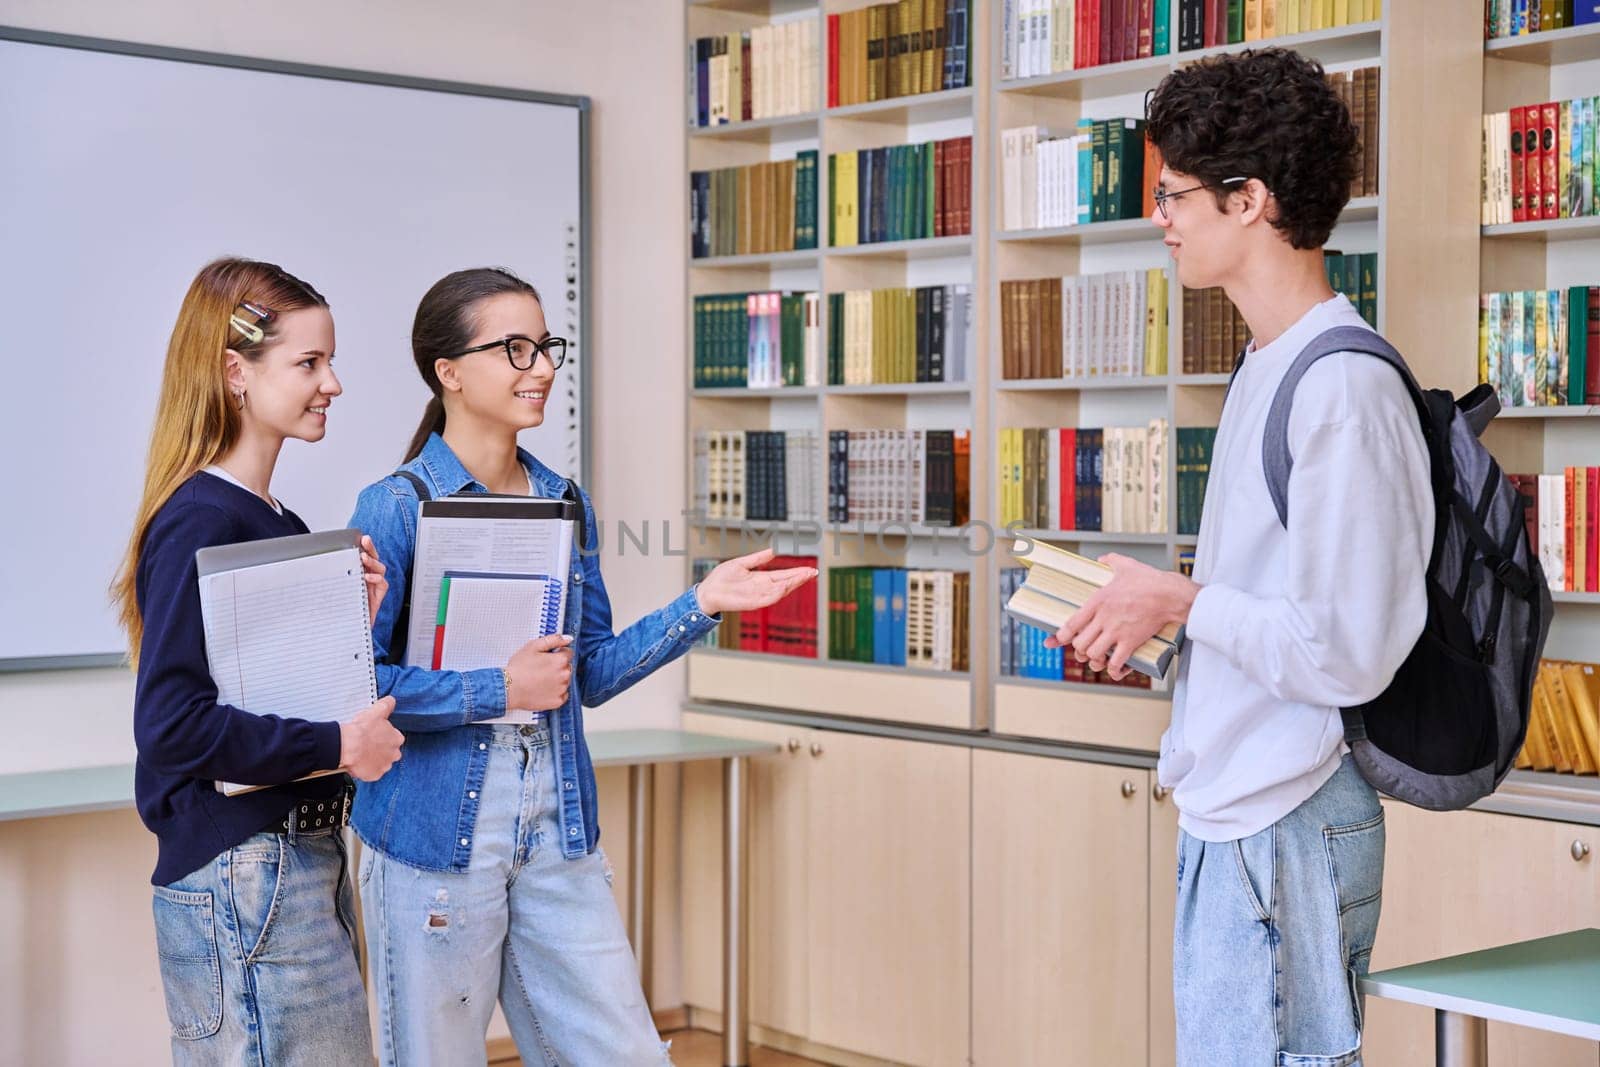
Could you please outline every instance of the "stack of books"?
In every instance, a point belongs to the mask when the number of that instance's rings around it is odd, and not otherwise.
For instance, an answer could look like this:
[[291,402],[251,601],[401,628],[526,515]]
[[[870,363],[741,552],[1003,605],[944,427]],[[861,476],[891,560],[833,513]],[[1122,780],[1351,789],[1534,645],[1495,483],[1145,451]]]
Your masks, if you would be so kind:
[[[1109,567],[1066,550],[1025,539],[1018,539],[1013,546],[1013,553],[1028,572],[1026,579],[1006,604],[1006,612],[1023,623],[1054,633],[1097,591],[1110,581],[1113,573]],[[1126,660],[1129,667],[1154,679],[1163,679],[1183,639],[1180,626],[1170,624],[1143,644]]]

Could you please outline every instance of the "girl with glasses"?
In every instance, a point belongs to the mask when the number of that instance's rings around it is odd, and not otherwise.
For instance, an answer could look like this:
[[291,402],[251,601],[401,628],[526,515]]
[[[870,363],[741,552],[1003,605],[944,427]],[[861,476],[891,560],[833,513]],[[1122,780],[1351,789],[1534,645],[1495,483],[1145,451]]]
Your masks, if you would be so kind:
[[[352,520],[369,529],[392,582],[373,626],[380,691],[397,699],[394,721],[408,736],[407,758],[398,773],[357,791],[354,825],[368,847],[359,873],[384,1064],[484,1064],[487,1027],[498,999],[524,1062],[625,1065],[669,1062],[649,1012],[599,849],[595,777],[584,735],[583,706],[596,707],[686,652],[719,623],[720,612],[754,610],[774,603],[816,576],[813,568],[761,572],[770,551],[728,561],[676,599],[617,634],[599,565],[596,522],[588,494],[517,446],[517,432],[540,425],[567,343],[550,335],[538,292],[508,270],[475,268],[446,275],[420,301],[411,338],[416,366],[432,397],[400,471],[362,491]],[[456,672],[403,666],[405,634],[397,622],[408,597],[420,497],[484,492],[575,500],[581,508],[562,634],[526,643],[503,667]],[[536,713],[531,722],[493,723],[510,709]]]

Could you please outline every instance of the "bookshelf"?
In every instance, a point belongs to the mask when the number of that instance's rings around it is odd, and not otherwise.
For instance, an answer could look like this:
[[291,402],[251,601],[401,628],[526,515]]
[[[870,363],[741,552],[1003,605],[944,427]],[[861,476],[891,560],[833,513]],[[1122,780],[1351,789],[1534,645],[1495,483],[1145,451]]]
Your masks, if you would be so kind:
[[[964,383],[688,390],[688,429],[815,429],[960,427],[972,429],[971,514],[1002,547],[995,438],[1001,428],[1032,426],[1133,426],[1158,418],[1167,421],[1166,533],[1028,530],[1027,535],[1094,554],[1115,550],[1166,567],[1198,541],[1178,532],[1173,467],[1177,429],[1217,425],[1228,374],[1182,374],[1182,293],[1154,226],[1145,218],[1022,230],[1002,229],[1001,131],[1026,124],[1068,130],[1079,120],[1141,115],[1145,93],[1179,65],[1246,46],[1227,45],[1025,78],[1002,78],[1004,3],[972,0],[968,87],[829,109],[824,72],[814,106],[797,115],[687,131],[689,170],[788,158],[801,148],[818,150],[821,212],[828,210],[827,161],[832,153],[969,135],[973,137],[971,235],[832,248],[822,218],[817,250],[688,261],[686,296],[756,289],[842,290],[955,283],[971,285],[978,354]],[[1269,40],[1315,57],[1332,71],[1379,67],[1378,195],[1354,198],[1328,244],[1346,253],[1378,253],[1378,327],[1404,352],[1424,384],[1464,392],[1476,384],[1477,300],[1481,289],[1576,283],[1587,262],[1600,262],[1600,221],[1592,218],[1481,227],[1477,213],[1480,114],[1533,100],[1600,92],[1600,34],[1593,26],[1485,43],[1480,18],[1441,19],[1423,3],[1388,0],[1377,20]],[[1145,753],[1155,751],[1170,703],[1165,693],[1000,675],[998,582],[1008,557],[999,548],[972,557],[970,670],[951,674],[703,649],[691,654],[689,698],[945,727]],[[1002,282],[1154,267],[1168,272],[1167,374],[1006,380],[1000,372]],[[860,565],[967,566],[930,553],[959,543],[982,548],[989,538],[949,530],[855,527],[805,543],[783,524],[698,524],[692,555],[733,554],[758,531],[784,550],[819,554],[819,646],[826,652],[827,571]],[[1510,409],[1492,426],[1488,441],[1507,470],[1550,470],[1600,457],[1600,407]],[[825,45],[827,16],[865,6],[857,0],[798,3],[688,4],[686,39],[790,20],[804,21]],[[1549,656],[1592,659],[1600,641],[1600,594],[1561,593]]]
[[[1589,25],[1488,40],[1483,45],[1482,112],[1488,115],[1531,104],[1600,95],[1600,25]],[[1480,291],[1489,292],[1600,284],[1600,215],[1480,226]],[[1600,405],[1507,408],[1491,426],[1487,441],[1506,471],[1555,474],[1568,466],[1592,466],[1600,462]],[[1555,609],[1545,654],[1548,659],[1594,660],[1600,657],[1600,594],[1562,591],[1552,593]],[[1595,779],[1550,772],[1516,771],[1516,787],[1555,790],[1595,784]]]

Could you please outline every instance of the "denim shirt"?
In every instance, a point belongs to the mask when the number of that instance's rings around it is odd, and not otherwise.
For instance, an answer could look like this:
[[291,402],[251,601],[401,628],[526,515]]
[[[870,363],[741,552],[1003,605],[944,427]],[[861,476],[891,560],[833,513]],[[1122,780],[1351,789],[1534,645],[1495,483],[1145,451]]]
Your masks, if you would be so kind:
[[[391,664],[389,651],[406,636],[394,633],[401,606],[406,600],[419,516],[416,489],[403,478],[392,475],[363,489],[350,523],[371,537],[386,568],[389,588],[372,629],[379,693],[397,698],[391,722],[407,736],[400,760],[378,782],[359,782],[351,820],[364,843],[399,861],[421,869],[463,872],[468,868],[493,727],[477,723],[506,714],[506,685],[502,668],[444,672]],[[701,612],[693,588],[617,634],[598,562],[598,533],[591,500],[580,488],[586,543],[581,550],[575,537],[563,632],[574,636],[574,682],[565,706],[549,712],[564,857],[571,861],[593,851],[599,839],[595,775],[584,735],[582,707],[599,705],[685,653],[721,620]],[[435,499],[459,492],[486,493],[437,433],[404,469],[422,478]],[[538,497],[561,499],[568,483],[520,448],[517,452]]]

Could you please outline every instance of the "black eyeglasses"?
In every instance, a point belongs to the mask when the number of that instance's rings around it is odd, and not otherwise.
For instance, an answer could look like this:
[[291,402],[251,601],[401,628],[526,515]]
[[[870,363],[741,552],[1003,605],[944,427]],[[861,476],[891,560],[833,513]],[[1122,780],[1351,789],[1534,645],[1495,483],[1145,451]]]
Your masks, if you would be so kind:
[[449,358],[457,358],[468,354],[502,348],[508,361],[515,370],[531,370],[540,354],[549,359],[553,368],[558,370],[563,366],[567,352],[568,342],[565,338],[552,336],[538,342],[522,335],[512,335],[463,350]]
[[1156,208],[1164,219],[1170,219],[1167,204],[1167,200],[1192,192],[1204,189],[1231,185],[1237,183],[1248,181],[1248,177],[1240,176],[1225,179],[1219,182],[1203,183],[1185,189],[1174,191],[1167,191],[1159,184],[1153,187],[1153,197]]

